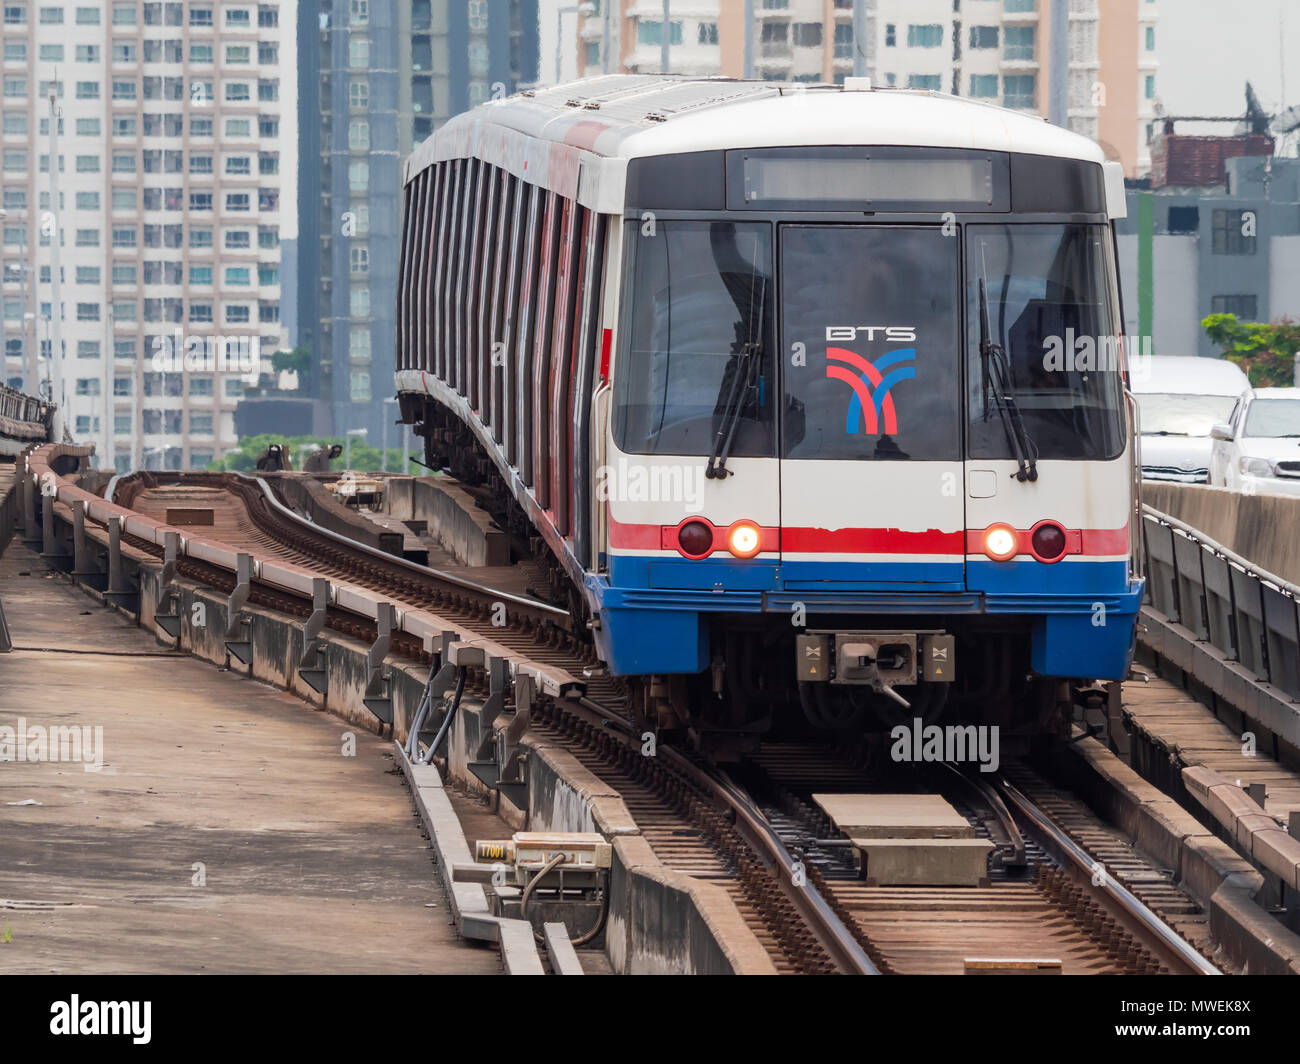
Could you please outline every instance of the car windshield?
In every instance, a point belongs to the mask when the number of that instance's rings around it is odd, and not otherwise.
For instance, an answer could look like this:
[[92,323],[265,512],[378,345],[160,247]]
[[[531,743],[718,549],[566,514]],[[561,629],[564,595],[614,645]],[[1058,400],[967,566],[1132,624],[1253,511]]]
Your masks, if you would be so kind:
[[1300,399],[1256,399],[1250,403],[1247,413],[1243,432],[1243,436],[1272,438],[1289,437],[1300,437]]
[[1217,396],[1152,393],[1138,395],[1141,418],[1141,430],[1144,435],[1160,435],[1198,437],[1209,437],[1212,425],[1228,421],[1235,399],[1231,396]]

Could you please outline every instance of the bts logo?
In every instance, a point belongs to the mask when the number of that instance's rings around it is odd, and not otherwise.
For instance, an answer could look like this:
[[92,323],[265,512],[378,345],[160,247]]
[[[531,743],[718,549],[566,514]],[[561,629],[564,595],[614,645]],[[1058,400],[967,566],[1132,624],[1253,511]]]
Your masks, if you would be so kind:
[[891,390],[899,381],[916,378],[915,348],[905,348],[886,353],[873,363],[849,350],[828,346],[826,377],[848,383],[853,392],[846,415],[845,432],[851,435],[857,433],[860,421],[863,433],[869,435],[883,434],[894,435],[899,431],[896,411]]

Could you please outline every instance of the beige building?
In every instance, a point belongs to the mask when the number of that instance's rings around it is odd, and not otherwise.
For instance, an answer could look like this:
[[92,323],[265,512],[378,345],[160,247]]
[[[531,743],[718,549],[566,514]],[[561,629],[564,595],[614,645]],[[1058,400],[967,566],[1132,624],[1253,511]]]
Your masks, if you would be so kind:
[[[1048,115],[1051,74],[1051,0],[867,0],[862,46],[868,73],[879,85],[942,91]],[[1123,162],[1127,176],[1145,175],[1150,169],[1149,142],[1156,113],[1156,5],[1154,0],[1067,0],[1069,45],[1068,114],[1069,127],[1100,142],[1110,157]],[[785,81],[840,82],[854,70],[853,0],[751,0],[755,24],[752,45],[752,76]],[[661,69],[663,4],[654,0],[604,0],[579,13],[579,69],[585,76],[607,70],[650,73]],[[669,68],[675,73],[746,75],[745,2],[739,0],[669,0]]]
[[[247,381],[256,379],[255,354],[268,358],[285,343],[280,321],[280,230],[294,197],[282,202],[281,179],[292,189],[294,159],[282,159],[282,146],[295,144],[295,3],[4,0],[0,29],[3,125],[0,139],[0,194],[6,214],[3,225],[4,380],[27,386],[51,378],[54,332],[52,237],[59,243],[65,427],[77,441],[96,443],[102,462],[120,468],[200,468],[236,444],[233,411]],[[49,86],[59,109],[58,212],[51,210],[49,184]]]

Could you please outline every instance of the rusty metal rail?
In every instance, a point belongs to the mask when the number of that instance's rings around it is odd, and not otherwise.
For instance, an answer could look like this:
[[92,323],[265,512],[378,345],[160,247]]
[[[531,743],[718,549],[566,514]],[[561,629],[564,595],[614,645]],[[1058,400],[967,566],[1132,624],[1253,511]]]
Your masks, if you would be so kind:
[[1006,800],[1029,825],[1036,840],[1071,876],[1077,884],[1091,884],[1091,890],[1123,925],[1177,974],[1218,975],[1222,973],[1173,930],[1154,912],[1103,868],[1040,808],[1007,780],[999,779],[996,786]]

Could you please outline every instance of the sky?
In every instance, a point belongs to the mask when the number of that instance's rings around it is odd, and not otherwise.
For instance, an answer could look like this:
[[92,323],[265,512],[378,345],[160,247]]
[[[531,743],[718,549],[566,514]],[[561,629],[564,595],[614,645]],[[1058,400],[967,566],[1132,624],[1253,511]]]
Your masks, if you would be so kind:
[[1160,65],[1157,76],[1158,96],[1167,115],[1228,115],[1245,113],[1245,81],[1252,82],[1265,109],[1272,113],[1300,103],[1300,2],[1296,0],[1159,0],[1157,54]]

